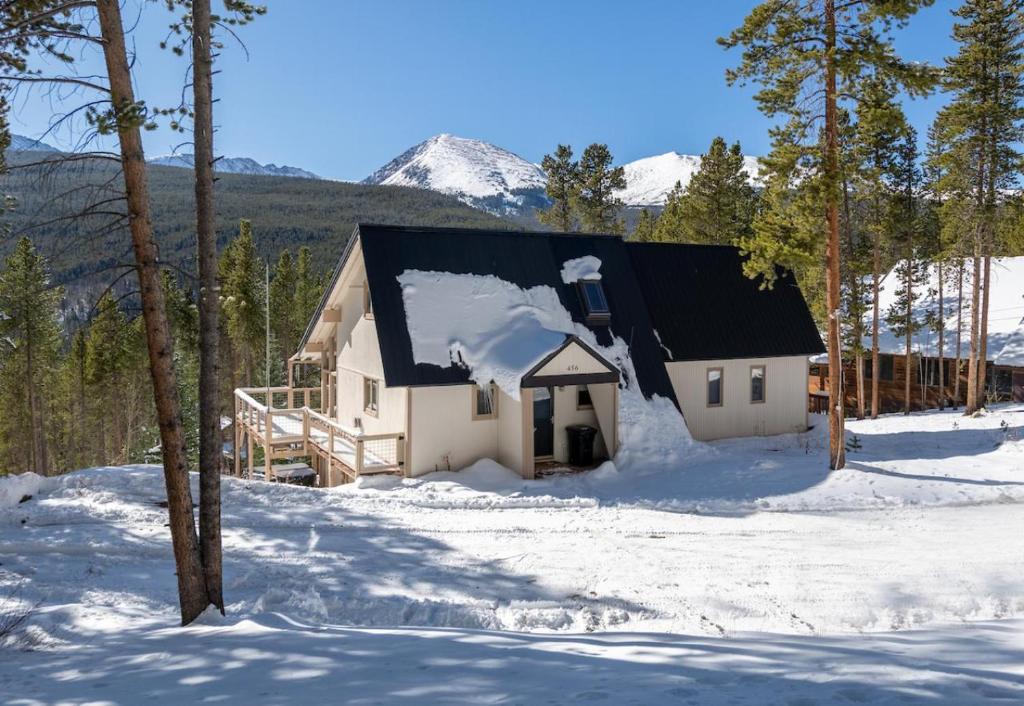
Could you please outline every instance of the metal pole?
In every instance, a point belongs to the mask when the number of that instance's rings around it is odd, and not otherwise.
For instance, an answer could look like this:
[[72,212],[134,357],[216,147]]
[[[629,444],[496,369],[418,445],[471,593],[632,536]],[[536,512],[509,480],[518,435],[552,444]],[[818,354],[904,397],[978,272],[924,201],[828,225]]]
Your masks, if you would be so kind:
[[266,262],[265,279],[265,321],[266,329],[265,333],[266,347],[266,356],[265,365],[266,371],[267,403],[268,409],[272,407],[270,388],[271,347],[270,342],[270,311],[269,288],[270,277],[269,274],[269,258]]

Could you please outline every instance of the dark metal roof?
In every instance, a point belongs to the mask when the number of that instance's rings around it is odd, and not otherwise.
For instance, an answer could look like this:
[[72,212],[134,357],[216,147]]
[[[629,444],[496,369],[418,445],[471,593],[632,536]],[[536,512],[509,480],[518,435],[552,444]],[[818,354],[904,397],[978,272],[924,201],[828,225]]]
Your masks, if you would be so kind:
[[467,370],[453,366],[444,368],[414,361],[398,276],[407,270],[435,271],[459,274],[492,275],[523,288],[546,285],[555,289],[562,304],[575,322],[586,325],[576,286],[563,283],[560,272],[565,261],[591,254],[601,260],[601,277],[611,313],[611,326],[588,326],[602,345],[609,345],[613,334],[630,345],[630,356],[642,391],[648,396],[656,394],[675,400],[671,385],[625,243],[616,236],[511,232],[446,228],[426,228],[361,225],[357,229],[362,246],[387,386],[408,386],[464,383],[469,380]]
[[747,278],[742,271],[743,256],[736,247],[653,243],[628,243],[627,248],[652,321],[662,344],[670,350],[673,361],[811,355],[826,351],[817,328],[793,275],[781,268],[773,289],[760,289],[760,281]]

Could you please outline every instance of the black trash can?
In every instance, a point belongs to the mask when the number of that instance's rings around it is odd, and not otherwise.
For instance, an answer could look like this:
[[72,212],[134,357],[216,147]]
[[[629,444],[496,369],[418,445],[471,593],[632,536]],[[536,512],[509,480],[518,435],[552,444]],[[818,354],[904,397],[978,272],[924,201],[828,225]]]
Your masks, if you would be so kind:
[[594,456],[594,443],[598,429],[587,425],[571,425],[566,427],[569,446],[568,461],[571,466],[588,466],[593,464]]

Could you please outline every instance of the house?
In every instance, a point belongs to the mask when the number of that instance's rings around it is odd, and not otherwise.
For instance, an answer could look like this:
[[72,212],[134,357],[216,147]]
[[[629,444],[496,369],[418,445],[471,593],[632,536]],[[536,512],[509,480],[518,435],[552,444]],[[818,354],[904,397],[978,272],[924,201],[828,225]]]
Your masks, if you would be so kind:
[[[616,236],[359,225],[351,237],[289,367],[289,387],[236,391],[237,444],[262,445],[267,478],[274,460],[310,456],[325,486],[377,471],[415,476],[437,470],[457,470],[487,456],[531,479],[545,465],[566,464],[570,454],[570,430],[578,424],[595,429],[595,460],[613,457],[621,444],[621,419],[631,416],[627,407],[662,397],[671,415],[681,413],[695,439],[791,432],[807,429],[806,381],[808,356],[824,350],[814,322],[790,273],[782,272],[774,289],[764,289],[743,275],[740,251],[730,247],[629,243]],[[306,365],[320,368],[320,388],[294,387],[295,371]]]
[[[958,352],[957,314],[961,291],[956,271],[947,265],[943,279],[943,388],[939,387],[939,353],[938,326],[923,325],[938,318],[938,272],[935,266],[929,268],[926,282],[918,286],[922,295],[915,305],[914,317],[921,327],[912,334],[910,366],[908,370],[905,339],[894,334],[885,316],[895,301],[895,270],[885,277],[880,297],[879,376],[880,408],[883,413],[903,410],[906,378],[911,378],[911,401],[913,409],[939,407],[940,399],[951,405],[955,400],[956,376],[960,378],[958,403],[962,404],[966,396],[968,347],[970,338],[970,262],[961,289],[964,303],[960,319]],[[985,399],[992,401],[1024,401],[1024,257],[992,258],[988,328],[987,333]],[[828,369],[827,360],[814,358],[810,369],[809,388],[811,392],[827,389]],[[856,406],[855,372],[852,361],[844,362],[845,406],[851,410]],[[870,359],[871,339],[868,333],[863,342],[866,351],[865,370],[865,404],[870,409],[870,394],[873,372]],[[869,333],[871,322],[869,313],[864,326]]]

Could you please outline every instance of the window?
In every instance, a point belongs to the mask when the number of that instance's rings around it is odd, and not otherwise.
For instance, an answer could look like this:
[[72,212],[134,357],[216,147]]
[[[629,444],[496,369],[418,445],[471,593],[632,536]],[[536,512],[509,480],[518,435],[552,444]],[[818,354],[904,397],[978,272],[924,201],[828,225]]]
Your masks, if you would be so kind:
[[[1009,398],[1012,394],[1013,389],[1012,380],[1012,371],[1008,368],[997,368],[994,373],[994,378],[995,382],[994,389],[996,395],[1001,398]],[[993,366],[987,366],[988,369]]]
[[578,284],[579,293],[586,317],[587,323],[596,324],[607,324],[610,320],[610,311],[600,280],[581,280]]
[[593,405],[592,399],[588,389],[586,386],[577,386],[577,410],[592,409]]
[[[880,380],[892,382],[894,379],[894,356],[886,354],[879,354]],[[869,353],[865,359],[864,370],[864,375],[866,379],[871,379],[873,375],[872,361]]]
[[765,386],[766,368],[761,364],[756,366],[751,366],[750,373],[750,399],[751,403],[761,403],[765,402]]
[[894,382],[894,357],[891,355],[879,355],[880,380]]
[[373,318],[373,309],[368,282],[369,281],[365,281],[363,287],[364,318]]
[[709,368],[707,371],[707,406],[722,406],[723,402],[723,368]]
[[371,416],[377,416],[379,408],[379,381],[374,379],[364,378],[364,411]]
[[494,419],[497,415],[497,391],[494,385],[481,386],[474,386],[473,391],[473,402],[472,419],[477,420]]

